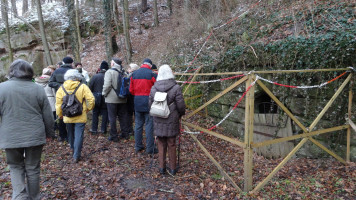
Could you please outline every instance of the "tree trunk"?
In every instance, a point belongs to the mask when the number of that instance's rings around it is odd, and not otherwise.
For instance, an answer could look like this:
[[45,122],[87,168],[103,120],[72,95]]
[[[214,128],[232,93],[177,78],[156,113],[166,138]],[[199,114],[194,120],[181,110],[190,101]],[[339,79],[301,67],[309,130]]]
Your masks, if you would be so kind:
[[154,26],[157,27],[159,26],[158,13],[157,0],[154,0]]
[[23,0],[22,13],[23,16],[28,10],[28,0]]
[[11,4],[12,12],[16,15],[18,15],[16,4],[16,0],[11,0]]
[[141,0],[141,10],[144,14],[148,9],[147,0]]
[[79,52],[82,52],[83,50],[81,37],[80,24],[80,20],[79,5],[79,0],[76,0],[76,5],[75,9],[76,21],[75,19],[76,23],[76,31],[78,35],[78,42]]
[[186,11],[190,10],[191,6],[191,4],[190,0],[184,0],[184,8]]
[[36,5],[35,1],[37,0],[31,0],[31,8],[34,8]]
[[89,7],[95,8],[95,0],[86,0],[85,5],[87,5]]
[[66,0],[67,7],[68,11],[69,27],[69,29],[71,37],[70,36],[71,42],[72,52],[75,58],[76,62],[81,62],[79,49],[78,42],[78,33],[76,32],[75,13],[74,6],[75,8],[74,1],[72,0]]
[[169,15],[171,16],[173,14],[172,7],[172,0],[167,0],[167,6],[169,10]]
[[[116,29],[117,33],[117,36],[119,40],[119,44],[117,49],[117,51],[120,51],[122,47],[122,45],[120,37],[120,29],[121,25],[120,24],[119,17],[118,4],[117,0],[113,0],[113,12],[115,24]],[[116,39],[115,42],[116,44]]]
[[8,8],[7,0],[1,0],[1,10],[2,18],[5,24],[6,34],[7,38],[7,43],[9,51],[9,55],[10,63],[14,62],[13,61],[13,53],[11,45],[10,32],[10,30],[8,20]]
[[105,40],[106,54],[108,62],[112,57],[113,56],[112,39],[112,33],[111,14],[111,7],[110,5],[112,1],[110,0],[103,0],[102,3],[103,3],[104,19]]
[[125,39],[125,43],[127,56],[126,60],[128,64],[129,63],[131,62],[131,58],[132,54],[131,55],[132,50],[130,37],[129,28],[129,19],[128,12],[129,4],[128,0],[123,0],[123,20]]
[[53,63],[49,48],[46,36],[44,24],[42,13],[41,3],[40,0],[37,0],[36,4],[37,6],[37,15],[38,13],[39,26],[41,34],[42,43],[44,48],[47,64],[48,65],[52,65]]

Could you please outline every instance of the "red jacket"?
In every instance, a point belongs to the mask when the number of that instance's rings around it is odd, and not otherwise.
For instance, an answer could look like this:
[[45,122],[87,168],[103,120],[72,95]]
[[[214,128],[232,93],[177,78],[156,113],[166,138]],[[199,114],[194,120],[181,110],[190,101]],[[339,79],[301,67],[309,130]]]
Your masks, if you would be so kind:
[[156,82],[157,74],[153,73],[149,65],[144,64],[139,69],[134,72],[130,79],[130,93],[135,96],[134,97],[134,105],[135,111],[142,112],[149,112],[148,103],[148,98],[150,94],[151,89],[155,82]]

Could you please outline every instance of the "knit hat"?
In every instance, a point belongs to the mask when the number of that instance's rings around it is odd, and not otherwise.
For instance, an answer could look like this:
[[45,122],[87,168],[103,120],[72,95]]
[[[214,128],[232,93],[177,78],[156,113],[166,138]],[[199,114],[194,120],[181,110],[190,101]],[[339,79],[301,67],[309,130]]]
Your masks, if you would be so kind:
[[68,69],[64,75],[64,80],[69,80],[80,81],[83,77],[81,73],[78,73],[80,72],[76,69],[70,69],[69,71]]
[[137,64],[132,63],[130,64],[129,65],[132,71],[134,71],[140,68],[139,67]]
[[152,66],[152,61],[148,58],[147,58],[143,60],[143,64],[148,64],[151,68]]
[[68,57],[64,57],[63,59],[63,63],[68,64],[72,64],[73,63],[73,59],[72,58],[67,56]]
[[151,69],[156,70],[157,68],[158,67],[154,64],[153,63]]
[[108,64],[106,61],[102,61],[100,65],[100,69],[103,70],[108,70],[109,69],[109,65]]
[[52,70],[51,69],[47,67],[46,69],[45,67],[42,71],[42,75],[46,75],[50,76],[52,74]]
[[163,66],[159,67],[157,79],[157,81],[164,80],[173,79],[175,78],[173,73],[169,65],[161,65]]
[[121,60],[117,58],[113,58],[112,60],[113,60],[115,64],[120,65],[122,64],[122,61]]

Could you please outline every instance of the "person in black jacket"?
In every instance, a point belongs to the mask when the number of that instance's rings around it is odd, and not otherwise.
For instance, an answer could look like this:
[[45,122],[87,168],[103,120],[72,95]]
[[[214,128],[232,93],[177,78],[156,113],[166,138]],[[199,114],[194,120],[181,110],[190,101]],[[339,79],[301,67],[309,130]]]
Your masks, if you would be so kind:
[[[64,75],[68,70],[73,69],[73,59],[70,57],[64,57],[63,60],[63,66],[62,64],[59,68],[54,71],[49,80],[49,87],[54,88],[56,92],[59,88],[64,82]],[[63,121],[63,119],[59,119],[59,123],[58,125],[60,140],[63,141],[68,141],[66,126]]]
[[108,113],[107,108],[104,97],[102,95],[103,88],[104,82],[104,77],[106,72],[109,68],[109,66],[107,62],[106,61],[102,61],[99,72],[91,78],[90,82],[89,83],[89,87],[93,94],[95,98],[95,106],[93,110],[92,124],[92,128],[90,130],[91,133],[94,134],[98,133],[97,129],[98,129],[99,114],[100,115],[102,115],[101,132],[100,130],[99,133],[105,133],[106,133],[107,129],[108,117]]

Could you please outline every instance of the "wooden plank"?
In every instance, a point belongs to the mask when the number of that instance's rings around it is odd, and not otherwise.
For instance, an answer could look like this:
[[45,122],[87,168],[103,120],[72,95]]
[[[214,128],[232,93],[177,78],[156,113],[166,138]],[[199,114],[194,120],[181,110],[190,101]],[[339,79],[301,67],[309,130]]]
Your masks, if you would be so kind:
[[[352,90],[353,86],[353,82],[351,78],[351,82],[349,86],[349,91],[348,108],[348,116],[350,126],[351,124],[351,123],[355,126],[355,124],[351,121],[352,109],[353,94]],[[351,125],[347,131],[347,137],[346,154],[346,161],[349,162],[350,162],[350,150],[351,132]],[[354,129],[356,131],[355,127]],[[352,75],[351,73],[350,75]]]
[[343,126],[339,126],[331,128],[319,130],[311,132],[307,132],[302,134],[295,135],[283,138],[276,139],[272,140],[264,141],[265,142],[256,143],[252,144],[252,147],[255,148],[262,147],[268,145],[284,142],[301,138],[303,138],[311,136],[323,134],[335,131],[346,129],[350,126],[348,125],[341,125]]
[[247,80],[247,77],[244,77],[242,78],[227,88],[211,99],[203,105],[201,106],[197,109],[191,113],[187,115],[184,119],[188,119],[209,105],[213,102],[227,93],[233,89],[238,86],[246,80]]
[[191,82],[190,82],[183,93],[184,96],[190,87],[192,83],[190,83],[193,82],[194,82],[196,78],[198,73],[199,73],[202,68],[203,67],[199,67],[198,70],[195,71],[193,77],[191,81],[190,79]]
[[254,193],[258,191],[267,184],[270,179],[288,162],[292,157],[305,143],[305,142],[309,139],[305,138],[295,147],[294,148],[283,160],[277,167],[275,167],[273,171],[262,181],[254,188],[252,192]]
[[307,138],[319,147],[331,155],[342,163],[346,165],[346,164],[345,160],[340,157],[333,152],[328,149],[320,143],[314,139],[310,137]]
[[[244,192],[248,192],[252,190],[253,180],[253,149],[251,145],[253,142],[253,135],[254,127],[253,129],[254,121],[254,100],[255,86],[252,86],[246,95],[245,108],[245,143],[246,147],[244,149]],[[253,81],[254,75],[250,74],[249,76],[248,74],[248,79],[246,82],[246,88],[250,87]]]
[[[195,110],[188,104],[186,104],[186,107],[190,110]],[[204,117],[207,117],[204,113],[200,112],[197,113],[197,114]]]
[[335,100],[343,90],[344,88],[350,80],[352,76],[352,74],[350,74],[339,88],[333,96],[329,101],[327,104],[319,114],[317,117],[310,126],[309,129],[309,131],[312,131],[317,124],[323,116],[325,113],[330,107]]
[[189,97],[185,97],[184,100],[187,100],[185,101],[196,99],[204,95],[202,94],[200,94],[195,96]]
[[[300,72],[308,73],[321,72],[340,71],[347,71],[351,69],[347,68],[339,68],[335,69],[317,69],[299,70],[279,70],[261,71],[255,71],[252,73],[257,74],[271,74],[290,73],[302,73]],[[246,74],[250,73],[245,71],[241,71],[239,72],[231,72],[213,73],[199,73],[199,76],[206,76],[225,75],[233,75]],[[194,73],[183,73],[179,72],[181,73],[175,73],[175,75],[189,76],[194,75],[196,74]]]
[[198,126],[184,121],[180,122],[184,125],[188,126],[197,130],[204,132],[208,134],[224,140],[236,145],[237,145],[243,148],[245,147],[245,144],[235,139],[233,139],[229,137],[223,135],[209,130]]
[[[216,166],[220,172],[231,184],[238,192],[241,192],[241,190],[233,180],[225,171],[222,167],[208,151],[200,142],[195,135],[189,134],[195,141],[198,145],[203,151],[206,155],[213,163]],[[186,126],[184,127],[188,130],[190,129]]]
[[308,131],[304,125],[288,110],[289,109],[285,107],[283,103],[279,101],[279,99],[263,84],[259,79],[257,82],[260,86],[277,104],[294,122],[305,132],[309,132]]

